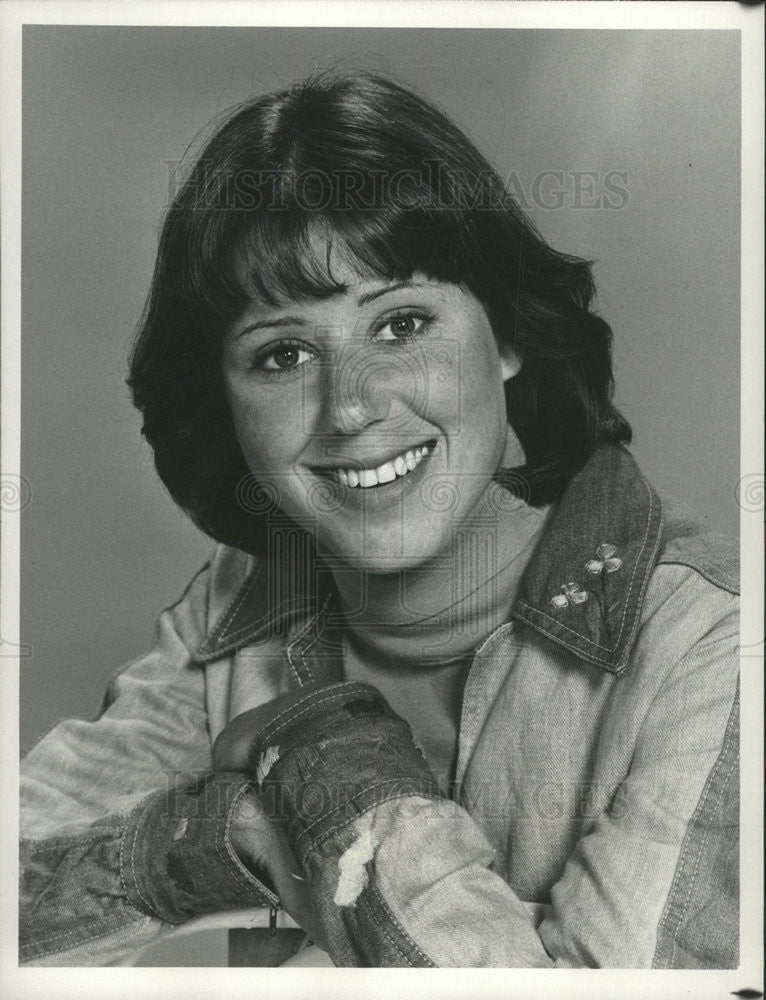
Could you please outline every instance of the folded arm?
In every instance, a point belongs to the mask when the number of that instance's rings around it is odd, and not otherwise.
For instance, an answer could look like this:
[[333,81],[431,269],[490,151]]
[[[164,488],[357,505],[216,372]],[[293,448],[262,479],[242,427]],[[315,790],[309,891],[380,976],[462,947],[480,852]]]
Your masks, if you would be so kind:
[[304,871],[334,962],[346,966],[602,967],[730,967],[737,964],[738,899],[738,706],[734,631],[723,629],[709,635],[669,672],[644,723],[629,772],[608,810],[598,817],[574,849],[552,891],[549,911],[538,926],[515,891],[493,870],[494,854],[475,817],[440,795],[408,729],[374,688],[356,683],[306,689],[239,716],[219,738],[215,748],[215,765],[246,770],[288,822],[290,844]]
[[55,727],[26,756],[21,764],[20,929],[20,961],[26,964],[101,965],[119,961],[153,941],[169,927],[200,913],[235,907],[272,904],[274,896],[239,859],[230,844],[230,825],[250,784],[243,774],[210,776],[211,750],[204,699],[204,679],[180,636],[181,620],[191,606],[204,606],[204,574],[196,579],[181,605],[162,614],[153,651],[121,672],[111,685],[100,717],[95,721],[69,720]]

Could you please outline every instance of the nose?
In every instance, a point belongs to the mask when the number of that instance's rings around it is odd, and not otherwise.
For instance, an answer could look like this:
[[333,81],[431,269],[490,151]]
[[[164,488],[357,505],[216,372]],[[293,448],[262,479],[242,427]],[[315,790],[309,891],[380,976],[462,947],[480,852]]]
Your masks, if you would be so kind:
[[347,435],[356,434],[372,424],[385,421],[389,414],[401,380],[401,374],[391,360],[370,349],[369,342],[356,345],[345,344],[326,360],[323,368],[322,391],[322,427],[325,432]]

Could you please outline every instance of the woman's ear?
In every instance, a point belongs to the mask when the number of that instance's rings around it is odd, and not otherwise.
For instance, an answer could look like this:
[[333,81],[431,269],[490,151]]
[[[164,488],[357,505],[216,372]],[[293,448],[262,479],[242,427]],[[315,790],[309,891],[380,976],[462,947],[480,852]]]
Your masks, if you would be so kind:
[[522,366],[521,359],[512,349],[505,345],[499,344],[499,348],[501,360],[501,368],[503,381],[506,381],[516,375],[520,370]]

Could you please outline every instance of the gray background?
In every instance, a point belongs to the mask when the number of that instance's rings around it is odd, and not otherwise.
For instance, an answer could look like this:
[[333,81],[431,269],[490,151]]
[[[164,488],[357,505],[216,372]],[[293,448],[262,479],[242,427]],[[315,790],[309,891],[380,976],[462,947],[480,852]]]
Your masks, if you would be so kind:
[[[739,469],[739,49],[737,32],[551,31],[73,27],[34,26],[24,29],[23,128],[22,470],[34,492],[22,520],[22,639],[32,654],[22,661],[21,741],[25,748],[60,718],[96,713],[109,674],[148,647],[156,614],[178,595],[211,546],[174,507],[157,479],[125,386],[126,356],[149,283],[158,225],[168,188],[167,161],[178,160],[204,124],[233,104],[333,63],[390,73],[437,101],[464,127],[505,176],[512,174],[529,198],[543,171],[565,171],[563,207],[532,206],[531,215],[554,247],[595,259],[600,309],[614,328],[618,404],[635,427],[634,453],[656,486],[686,498],[720,526],[736,534],[739,513],[733,496]],[[628,204],[619,209],[576,207],[573,171],[627,171]],[[221,933],[167,943],[149,951],[143,964],[226,964]]]
[[[719,526],[737,533],[739,512],[734,497],[739,465],[739,39],[738,32],[568,31],[73,27],[35,26],[24,28],[22,469],[34,492],[22,520],[22,640],[32,651],[22,663],[21,738],[25,748],[60,717],[93,715],[108,677],[119,665],[148,647],[156,614],[177,597],[212,545],[174,507],[157,479],[125,386],[126,357],[149,283],[160,216],[169,190],[167,161],[178,160],[201,128],[231,105],[332,63],[390,73],[442,104],[507,177],[512,172],[529,198],[543,171],[565,171],[563,208],[531,207],[530,214],[554,247],[597,260],[598,308],[614,328],[618,404],[635,427],[634,453],[655,486],[687,499]],[[576,206],[572,171],[626,171],[629,200],[621,209]]]

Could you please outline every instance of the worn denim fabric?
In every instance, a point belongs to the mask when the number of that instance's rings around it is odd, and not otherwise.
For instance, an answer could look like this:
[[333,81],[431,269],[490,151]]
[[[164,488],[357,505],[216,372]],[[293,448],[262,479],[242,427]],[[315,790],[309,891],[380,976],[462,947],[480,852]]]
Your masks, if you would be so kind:
[[[738,964],[738,640],[736,547],[671,500],[659,498],[623,447],[602,447],[569,485],[527,567],[512,615],[476,649],[464,691],[456,777],[449,799],[417,784],[393,798],[365,801],[351,818],[343,813],[292,839],[337,965],[728,968]],[[221,545],[178,603],[161,615],[155,648],[115,676],[98,720],[63,722],[37,744],[22,764],[22,831],[21,960],[36,964],[110,964],[192,915],[235,905],[277,906],[273,891],[238,862],[227,830],[235,802],[249,785],[241,775],[217,775],[202,784],[217,789],[214,816],[207,822],[190,803],[211,767],[211,743],[232,718],[289,692],[342,681],[342,619],[329,571],[310,559],[287,559],[278,567]],[[356,761],[351,754],[342,780],[354,782]],[[340,778],[344,760],[337,756],[332,773]]]
[[[248,769],[266,803],[272,791],[270,809],[287,819],[290,847],[308,878],[324,935],[336,963],[350,966],[371,965],[432,964],[403,930],[378,895],[366,866],[373,861],[373,811],[393,800],[419,801],[439,798],[439,788],[407,723],[396,714],[375,687],[355,681],[324,685],[310,684],[291,694],[284,695],[248,713],[248,725],[255,734],[250,744]],[[339,846],[346,843],[349,832],[355,839],[334,863],[326,864],[327,851],[335,855]],[[408,962],[413,948],[420,962]]]

